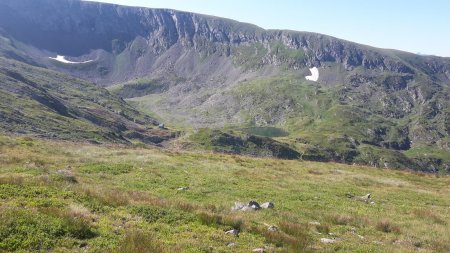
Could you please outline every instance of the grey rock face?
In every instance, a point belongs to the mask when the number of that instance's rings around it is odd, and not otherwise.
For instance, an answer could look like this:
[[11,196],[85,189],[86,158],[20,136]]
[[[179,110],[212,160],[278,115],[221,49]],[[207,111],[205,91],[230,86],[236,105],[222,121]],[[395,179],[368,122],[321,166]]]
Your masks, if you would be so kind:
[[[100,49],[117,54],[123,52],[137,37],[144,38],[148,46],[143,50],[151,50],[155,55],[160,55],[175,45],[210,54],[216,53],[227,56],[233,53],[233,46],[259,43],[270,50],[270,44],[277,41],[290,49],[305,51],[305,58],[297,62],[291,62],[293,66],[305,66],[321,65],[321,62],[337,62],[342,64],[345,69],[352,69],[359,66],[369,69],[387,70],[399,73],[411,74],[415,72],[403,62],[370,48],[328,36],[313,33],[276,30],[265,30],[256,26],[225,19],[211,17],[197,14],[164,9],[156,9],[129,7],[100,3],[69,0],[44,0],[40,1],[30,0],[4,0],[0,5],[0,25],[8,35],[42,49],[67,55],[82,55],[96,49]],[[436,61],[428,65],[432,70],[444,72],[449,70]],[[265,57],[265,62],[269,64],[276,64],[284,61],[279,55],[274,57]]]

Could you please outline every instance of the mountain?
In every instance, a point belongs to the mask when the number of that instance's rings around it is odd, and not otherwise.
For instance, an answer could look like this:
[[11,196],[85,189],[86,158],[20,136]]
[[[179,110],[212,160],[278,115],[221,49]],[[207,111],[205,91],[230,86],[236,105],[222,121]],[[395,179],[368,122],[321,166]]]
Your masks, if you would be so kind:
[[276,30],[265,30],[256,26],[226,19],[172,10],[141,8],[72,0],[3,0],[0,4],[0,56],[93,82],[161,121],[184,129],[197,128],[215,128],[225,132],[238,131],[274,138],[289,145],[300,153],[302,159],[366,164],[390,168],[408,168],[427,171],[450,171],[450,58],[424,56],[393,50],[375,48],[316,33]]

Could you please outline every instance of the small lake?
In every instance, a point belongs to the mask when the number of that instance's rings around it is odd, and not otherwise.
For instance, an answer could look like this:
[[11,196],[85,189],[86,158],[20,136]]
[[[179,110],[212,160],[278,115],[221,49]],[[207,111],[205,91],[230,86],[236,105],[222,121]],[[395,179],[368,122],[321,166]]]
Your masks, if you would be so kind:
[[246,128],[240,129],[240,130],[249,134],[267,137],[282,137],[290,135],[288,134],[290,133],[280,128],[272,127],[249,127],[251,128]]

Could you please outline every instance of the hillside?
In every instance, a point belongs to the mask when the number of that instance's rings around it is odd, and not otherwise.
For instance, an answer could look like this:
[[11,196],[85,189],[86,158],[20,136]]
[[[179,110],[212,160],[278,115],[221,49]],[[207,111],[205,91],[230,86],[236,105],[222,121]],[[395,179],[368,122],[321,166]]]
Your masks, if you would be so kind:
[[138,112],[124,101],[113,96],[106,90],[98,87],[94,84],[56,72],[0,57],[0,132],[12,134],[22,134],[47,138],[101,142],[129,143],[134,139],[151,144],[159,143],[170,138],[170,133],[163,130],[155,129],[157,122],[153,119]]
[[[450,190],[450,177],[330,163],[279,160],[196,152],[171,151],[154,148],[137,148],[111,145],[107,146],[0,136],[0,251],[103,252],[249,252],[261,247],[268,252],[449,252]],[[243,211],[231,211],[236,202],[247,203],[251,200],[273,203],[275,208]],[[225,232],[232,229],[239,229],[238,237]],[[367,201],[360,197],[370,193],[372,197]]]
[[[282,137],[270,136],[295,148],[304,159],[364,164],[390,168],[407,168],[432,172],[450,170],[450,94],[450,58],[423,56],[399,51],[375,48],[316,33],[279,30],[265,30],[256,26],[221,18],[171,10],[140,8],[71,0],[5,0],[0,3],[0,55],[85,79],[104,87],[154,118],[187,131],[193,128],[212,128],[224,131],[242,131],[246,129],[274,128],[289,134]],[[309,78],[310,68],[317,72],[318,79]]]

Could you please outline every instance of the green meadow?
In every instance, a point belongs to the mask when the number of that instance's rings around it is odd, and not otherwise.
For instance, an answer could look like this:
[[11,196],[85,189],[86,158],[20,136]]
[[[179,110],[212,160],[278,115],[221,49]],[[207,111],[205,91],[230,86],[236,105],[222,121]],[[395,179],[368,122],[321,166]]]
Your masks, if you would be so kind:
[[[249,252],[260,247],[269,252],[450,252],[450,178],[446,176],[333,163],[325,163],[227,155],[210,152],[193,152],[152,147],[116,145],[99,145],[58,141],[47,141],[23,137],[0,137],[0,252]],[[247,203],[251,200],[274,203],[274,209],[232,211],[235,202]],[[371,193],[370,201],[359,201],[346,195],[362,196]],[[224,233],[233,228],[241,232],[236,236]],[[276,226],[276,231],[269,231],[269,226]]]

